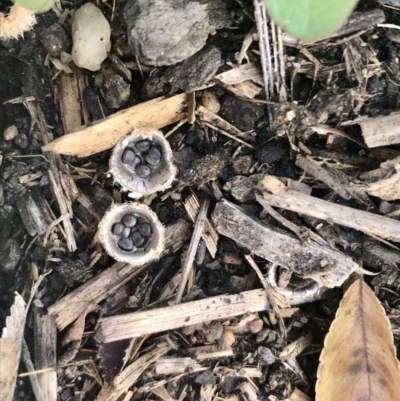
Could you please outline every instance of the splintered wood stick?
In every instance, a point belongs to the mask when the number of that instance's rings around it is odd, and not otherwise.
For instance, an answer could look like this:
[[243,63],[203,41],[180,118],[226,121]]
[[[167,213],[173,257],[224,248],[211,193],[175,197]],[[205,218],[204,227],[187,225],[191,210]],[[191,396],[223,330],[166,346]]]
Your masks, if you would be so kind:
[[182,268],[182,275],[180,283],[176,293],[175,302],[177,305],[181,302],[184,290],[186,286],[188,280],[189,274],[193,266],[194,259],[199,243],[202,234],[207,213],[209,205],[209,199],[207,196],[203,201],[200,207],[198,215],[196,221],[190,244],[184,264]]
[[[208,250],[214,259],[217,251],[218,234],[213,226],[211,221],[207,217],[204,224],[204,229],[202,233],[202,238],[205,242]],[[185,200],[184,205],[185,209],[189,216],[192,222],[195,223],[197,214],[198,214],[200,207],[199,201],[196,195],[193,193],[188,196],[189,197]]]
[[268,175],[263,181],[264,187],[274,193],[271,194],[266,192],[261,196],[257,196],[258,202],[262,204],[266,203],[270,205],[289,210],[302,214],[328,221],[363,232],[368,234],[396,242],[400,242],[400,222],[390,218],[351,208],[322,200],[293,190],[287,190],[277,178]]
[[[57,365],[57,329],[53,317],[48,314],[44,314],[34,306],[33,314],[34,330],[34,340],[35,368],[38,370]],[[57,374],[55,369],[51,371],[39,373],[37,378],[44,396],[44,400],[57,400]]]
[[243,292],[235,295],[223,295],[191,302],[151,310],[104,318],[99,320],[99,328],[96,336],[100,341],[111,342],[175,329],[221,318],[226,319],[233,316],[237,316],[249,312],[256,312],[263,311],[268,309],[269,301],[264,289]]
[[321,245],[311,241],[302,242],[283,231],[257,219],[247,213],[238,206],[226,200],[221,200],[216,206],[212,215],[212,220],[216,229],[220,234],[232,239],[240,246],[249,250],[253,253],[273,263],[288,269],[299,275],[314,274],[312,278],[324,286],[330,288],[342,285],[347,278],[359,266],[351,258],[326,246]]
[[333,176],[329,170],[322,168],[319,164],[312,160],[297,154],[296,161],[296,165],[300,167],[307,173],[311,175],[319,180],[323,182],[344,199],[348,200],[351,198],[351,194],[349,192],[341,183],[337,178]]
[[[152,263],[134,267],[129,264],[118,262],[111,267],[105,270],[52,305],[48,310],[51,316],[55,317],[55,321],[59,329],[62,330],[79,317],[89,306],[100,302],[138,274]],[[189,232],[189,223],[182,219],[165,228],[165,248],[161,257],[177,251],[187,239]]]
[[51,151],[55,153],[80,157],[86,157],[111,148],[124,136],[137,127],[146,127],[161,128],[178,121],[182,120],[185,116],[185,111],[187,107],[187,94],[181,94],[169,98],[161,97],[129,108],[116,113],[102,120],[98,121],[89,126],[85,126],[70,134],[65,135],[42,147],[42,151]]

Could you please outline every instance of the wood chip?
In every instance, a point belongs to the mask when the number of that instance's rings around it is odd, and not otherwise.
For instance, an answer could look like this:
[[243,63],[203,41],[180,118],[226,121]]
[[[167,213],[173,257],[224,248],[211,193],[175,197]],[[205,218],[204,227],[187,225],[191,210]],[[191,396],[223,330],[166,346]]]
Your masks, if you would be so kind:
[[86,157],[111,148],[121,139],[137,127],[151,127],[159,129],[175,122],[182,120],[185,116],[187,97],[185,93],[168,98],[162,97],[145,102],[114,114],[89,126],[84,127],[70,134],[65,135],[42,147],[42,151],[51,151],[55,153],[80,157]]
[[14,392],[16,384],[17,374],[20,361],[21,349],[26,317],[25,303],[22,297],[16,292],[14,303],[11,307],[10,315],[6,319],[6,324],[1,334],[0,343],[0,399],[3,401],[12,401],[14,396]]
[[359,122],[359,124],[362,130],[362,134],[366,144],[370,148],[381,147],[400,143],[400,113],[393,113],[387,116],[381,116],[369,119]]
[[73,74],[61,73],[59,81],[59,102],[61,118],[65,135],[72,132],[77,128],[85,124],[89,123],[89,113],[83,99],[83,91],[87,85],[84,74],[82,69],[78,68],[71,62],[71,67],[73,70]]
[[[342,285],[346,278],[359,266],[352,259],[328,247],[309,241],[304,243],[288,234],[254,218],[246,213],[239,207],[230,202],[223,200],[217,204],[212,215],[212,220],[218,232],[234,241],[240,246],[250,250],[254,254],[259,256],[273,263],[293,271],[300,275],[311,273],[324,272],[325,274],[313,277],[314,280],[329,288]],[[257,201],[263,200],[260,196]]]

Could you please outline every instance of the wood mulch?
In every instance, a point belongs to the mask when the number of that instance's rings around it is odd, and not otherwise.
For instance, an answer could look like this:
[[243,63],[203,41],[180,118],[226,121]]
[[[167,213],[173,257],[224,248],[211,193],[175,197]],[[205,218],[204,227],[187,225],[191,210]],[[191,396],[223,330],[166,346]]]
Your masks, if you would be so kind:
[[[112,50],[98,72],[77,68],[66,54],[57,58],[47,52],[44,38],[49,27],[59,23],[69,39],[71,11],[86,1],[60,3],[62,7],[39,16],[37,25],[24,39],[0,42],[0,331],[6,326],[12,337],[2,351],[17,356],[22,342],[21,360],[9,357],[10,370],[19,366],[14,400],[136,400],[239,400],[313,400],[320,351],[344,291],[353,277],[362,273],[381,301],[391,321],[396,347],[400,342],[400,175],[399,52],[400,2],[396,0],[363,1],[342,28],[324,40],[301,44],[267,20],[261,0],[201,0],[202,5],[211,2],[215,8],[229,2],[231,9],[226,21],[210,24],[215,29],[199,52],[170,67],[146,65],[144,57],[129,50],[123,11],[127,1],[96,2],[112,25]],[[161,130],[171,146],[178,175],[170,188],[138,200],[152,209],[165,228],[165,243],[159,260],[137,265],[115,261],[105,252],[99,240],[98,225],[111,205],[133,201],[128,192],[115,183],[108,165],[113,147],[135,128],[150,127]]]

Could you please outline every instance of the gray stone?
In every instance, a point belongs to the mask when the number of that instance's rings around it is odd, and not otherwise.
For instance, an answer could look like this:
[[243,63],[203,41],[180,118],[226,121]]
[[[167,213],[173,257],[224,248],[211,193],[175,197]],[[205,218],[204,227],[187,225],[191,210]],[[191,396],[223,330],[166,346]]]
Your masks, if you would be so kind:
[[113,109],[119,108],[129,99],[130,93],[130,85],[126,83],[122,77],[118,75],[111,76],[111,78],[107,86],[106,97],[106,104],[108,108]]
[[221,53],[215,46],[205,46],[205,47],[182,63],[168,68],[162,76],[155,75],[148,78],[144,84],[142,91],[142,97],[146,100],[154,98],[165,94],[173,94],[180,90],[188,93],[201,86],[215,76],[221,64]]
[[205,45],[209,34],[215,30],[230,26],[233,21],[232,11],[236,8],[235,0],[196,0],[129,0],[124,11],[124,16],[128,29],[128,39],[131,50],[137,55],[144,64],[156,66],[164,66],[176,64],[188,58],[198,51]]
[[46,49],[52,56],[56,57],[60,57],[61,52],[70,52],[71,42],[67,34],[60,24],[56,23],[44,30],[40,35],[40,38],[42,43]]

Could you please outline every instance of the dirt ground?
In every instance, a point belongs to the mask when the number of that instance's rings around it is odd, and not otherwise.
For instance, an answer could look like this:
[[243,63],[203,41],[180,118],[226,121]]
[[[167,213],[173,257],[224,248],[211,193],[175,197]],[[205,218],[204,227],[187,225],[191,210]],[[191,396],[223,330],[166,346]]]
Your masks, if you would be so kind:
[[[18,377],[14,400],[50,400],[56,393],[59,400],[314,400],[319,357],[325,338],[347,285],[348,272],[340,271],[334,285],[313,293],[311,301],[303,295],[292,302],[286,292],[281,304],[256,309],[242,302],[236,311],[189,324],[197,309],[180,315],[182,324],[163,331],[163,313],[158,308],[172,306],[190,253],[194,254],[181,304],[264,289],[273,265],[280,265],[279,288],[300,292],[304,287],[318,283],[317,246],[334,251],[340,263],[357,263],[373,274],[363,278],[373,288],[390,319],[397,348],[400,340],[400,256],[397,235],[339,219],[334,209],[326,208],[327,218],[316,218],[305,209],[295,210],[280,203],[263,205],[263,176],[274,176],[287,186],[335,206],[339,205],[398,221],[399,199],[382,191],[365,190],[368,185],[392,176],[395,165],[382,169],[382,164],[400,157],[400,149],[395,141],[367,147],[366,127],[359,122],[387,115],[399,109],[400,2],[393,0],[361,0],[350,20],[337,34],[316,43],[299,43],[259,16],[251,0],[172,0],[158,13],[159,1],[94,1],[111,25],[111,51],[98,72],[76,67],[70,59],[72,41],[70,23],[72,12],[87,1],[60,1],[62,8],[37,15],[37,24],[19,40],[0,40],[0,330],[4,328],[17,291],[30,305],[24,329],[27,352],[22,357],[18,372],[49,368],[44,374]],[[111,205],[133,201],[109,172],[109,159],[115,143],[129,132],[129,121],[155,122],[169,142],[178,174],[171,188],[139,199],[155,213],[169,236],[160,259],[134,268],[107,255],[98,239],[98,225]],[[151,332],[140,332],[138,320],[125,326],[141,334],[123,337],[124,326],[113,327],[120,315],[154,310]],[[135,109],[119,123],[114,114],[144,104],[143,109]],[[44,393],[40,399],[31,378],[37,377]],[[173,99],[158,108],[148,103]],[[73,134],[72,142],[52,142]],[[89,294],[88,285],[94,284],[98,295]],[[206,219],[197,217],[202,207]],[[268,38],[259,30],[264,25]],[[260,53],[260,43],[268,45]]]

